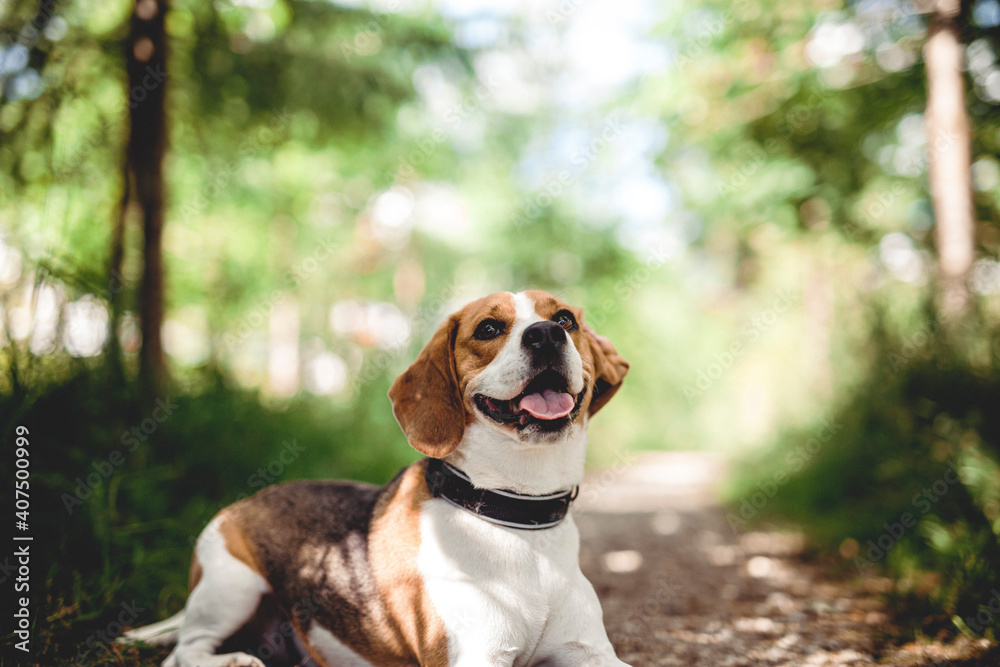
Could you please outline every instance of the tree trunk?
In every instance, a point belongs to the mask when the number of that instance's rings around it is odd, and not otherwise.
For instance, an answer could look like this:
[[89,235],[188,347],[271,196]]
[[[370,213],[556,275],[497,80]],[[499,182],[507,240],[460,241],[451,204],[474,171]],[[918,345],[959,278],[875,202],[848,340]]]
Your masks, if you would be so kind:
[[121,345],[118,333],[118,326],[122,311],[122,299],[125,286],[122,274],[124,259],[125,234],[129,204],[131,200],[130,172],[127,166],[123,171],[123,191],[111,238],[106,283],[110,314],[108,323],[106,352],[109,366],[113,381],[119,386],[124,380],[124,374]]
[[144,265],[140,293],[139,315],[142,337],[140,356],[140,379],[146,388],[154,390],[162,386],[166,379],[166,368],[161,336],[164,307],[164,285],[162,247],[164,208],[163,160],[166,144],[165,94],[167,65],[166,38],[164,20],[167,9],[166,0],[137,0],[131,23],[131,32],[127,47],[127,66],[129,86],[130,130],[127,152],[127,162],[135,189],[135,200],[142,211]]
[[935,235],[940,283],[938,309],[943,320],[948,321],[967,312],[971,303],[968,280],[975,254],[975,231],[971,181],[970,128],[965,102],[965,88],[962,70],[963,52],[958,23],[961,6],[960,0],[936,0],[928,39],[924,47],[927,81],[928,98],[925,118],[928,143],[929,178],[935,221]]

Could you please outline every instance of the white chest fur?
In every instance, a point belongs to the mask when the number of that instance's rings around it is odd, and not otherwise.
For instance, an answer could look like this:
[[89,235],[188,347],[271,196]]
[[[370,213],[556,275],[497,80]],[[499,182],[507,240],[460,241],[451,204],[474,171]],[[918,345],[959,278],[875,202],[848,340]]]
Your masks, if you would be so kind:
[[604,631],[600,606],[594,591],[580,571],[578,563],[579,535],[571,515],[555,528],[537,531],[521,530],[491,524],[438,498],[424,503],[421,513],[421,544],[418,561],[426,589],[447,630],[450,662],[453,667],[478,666],[526,667],[546,659],[569,658],[568,664],[619,665]]

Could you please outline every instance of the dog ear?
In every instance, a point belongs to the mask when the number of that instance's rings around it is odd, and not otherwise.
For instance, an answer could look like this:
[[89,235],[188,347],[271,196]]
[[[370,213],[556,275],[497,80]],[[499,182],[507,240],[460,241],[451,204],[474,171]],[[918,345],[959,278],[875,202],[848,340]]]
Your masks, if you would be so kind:
[[458,386],[454,350],[459,320],[454,315],[440,326],[412,364],[394,382],[388,392],[394,414],[410,445],[422,454],[435,458],[443,458],[456,449],[464,433],[466,416]]
[[587,325],[583,325],[584,333],[589,345],[594,366],[594,387],[588,410],[588,414],[592,416],[599,410],[611,399],[621,386],[630,366],[628,362],[621,357],[609,339],[598,334]]

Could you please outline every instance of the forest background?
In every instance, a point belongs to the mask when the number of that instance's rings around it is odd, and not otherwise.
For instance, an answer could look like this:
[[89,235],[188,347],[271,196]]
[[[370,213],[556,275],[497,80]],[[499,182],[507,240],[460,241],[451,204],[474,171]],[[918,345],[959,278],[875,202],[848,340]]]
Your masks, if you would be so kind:
[[[37,617],[35,655],[41,664],[117,664],[123,601],[140,601],[125,624],[146,624],[181,608],[191,543],[215,510],[274,482],[313,476],[383,481],[414,458],[392,417],[385,391],[448,311],[492,291],[542,287],[585,309],[586,319],[634,364],[620,398],[591,426],[591,465],[602,468],[646,450],[705,450],[727,458],[732,473],[725,489],[734,530],[764,525],[808,532],[811,553],[845,576],[888,575],[897,609],[912,616],[911,632],[996,636],[1000,618],[983,613],[1000,578],[1000,335],[1000,113],[1000,4],[995,0],[600,2],[229,0],[0,1],[0,428],[7,442],[0,477],[14,481],[19,458],[30,458],[31,531],[46,547],[33,566],[31,598]],[[13,484],[3,489],[3,507],[17,507]]]

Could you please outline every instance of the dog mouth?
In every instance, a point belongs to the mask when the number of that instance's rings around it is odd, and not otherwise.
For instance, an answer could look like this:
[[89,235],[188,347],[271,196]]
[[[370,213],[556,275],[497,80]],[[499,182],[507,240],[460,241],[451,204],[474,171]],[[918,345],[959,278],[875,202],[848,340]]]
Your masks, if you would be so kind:
[[550,369],[540,373],[528,384],[522,393],[511,399],[497,399],[481,394],[476,394],[473,399],[477,407],[487,417],[500,424],[511,425],[519,431],[536,424],[543,431],[555,431],[564,427],[574,420],[579,413],[581,401],[585,390],[574,396],[568,392],[567,379],[557,371]]

